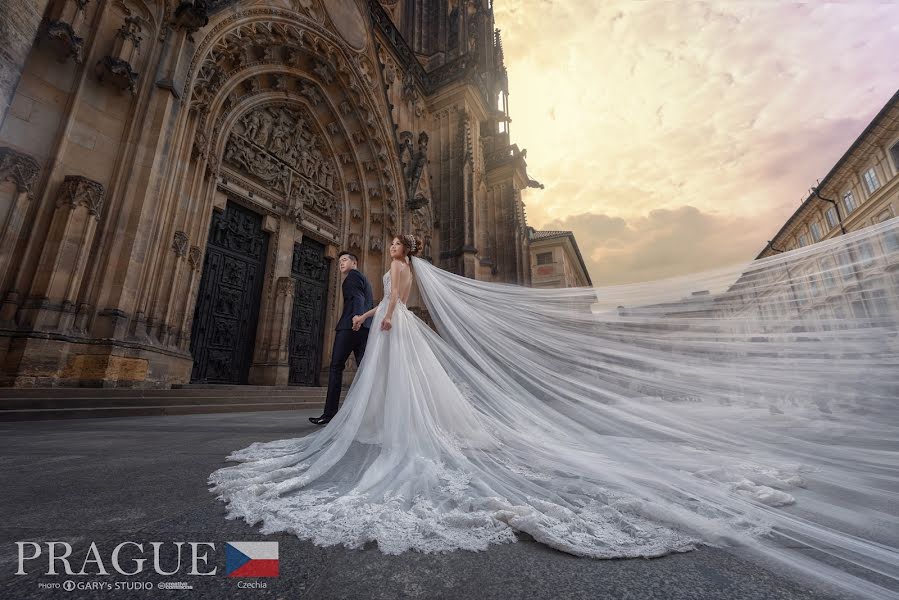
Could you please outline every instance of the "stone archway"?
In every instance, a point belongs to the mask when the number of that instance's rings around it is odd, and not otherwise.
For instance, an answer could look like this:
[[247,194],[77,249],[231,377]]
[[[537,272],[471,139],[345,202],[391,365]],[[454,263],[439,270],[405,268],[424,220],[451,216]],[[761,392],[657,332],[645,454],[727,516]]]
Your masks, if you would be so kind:
[[[398,209],[401,176],[386,107],[378,105],[371,49],[353,50],[304,11],[255,7],[231,11],[211,23],[189,66],[182,95],[185,107],[179,118],[175,140],[177,162],[165,190],[172,233],[181,234],[186,251],[164,259],[157,267],[160,272],[172,272],[166,261],[189,260],[189,268],[170,294],[143,295],[146,314],[170,313],[164,318],[181,321],[179,341],[190,334],[199,289],[201,256],[206,253],[212,212],[226,209],[225,198],[236,196],[262,216],[262,228],[271,236],[260,306],[259,325],[254,347],[249,383],[287,384],[289,376],[291,322],[300,279],[293,273],[294,249],[306,239],[322,245],[325,260],[335,257],[338,249],[347,248],[359,254],[361,266],[377,287],[387,262],[385,237],[401,225],[402,211]],[[329,348],[339,292],[339,276],[333,268],[326,278],[323,347]]]

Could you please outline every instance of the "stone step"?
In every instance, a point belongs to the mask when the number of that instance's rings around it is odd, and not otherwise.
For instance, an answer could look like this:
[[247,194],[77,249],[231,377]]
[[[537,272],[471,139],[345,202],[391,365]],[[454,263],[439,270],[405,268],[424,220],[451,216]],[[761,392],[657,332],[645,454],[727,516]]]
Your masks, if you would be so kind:
[[315,395],[289,395],[279,396],[258,394],[245,396],[215,395],[208,394],[203,396],[135,397],[101,396],[82,398],[66,398],[62,397],[0,398],[0,410],[57,409],[64,409],[84,407],[96,408],[183,405],[240,404],[283,403],[324,403],[325,394]]
[[[327,390],[322,387],[299,387],[229,386],[225,387],[196,387],[167,390],[104,389],[100,388],[56,388],[0,389],[0,421],[16,421],[85,418],[175,415],[223,412],[240,412],[278,410],[310,410],[323,408]],[[341,395],[341,401],[346,395],[345,389]]]
[[297,386],[287,387],[247,386],[203,386],[167,389],[103,388],[0,388],[0,400],[12,398],[85,398],[98,397],[143,398],[202,397],[255,397],[264,395],[271,397],[317,397],[326,393],[326,388],[322,387]]

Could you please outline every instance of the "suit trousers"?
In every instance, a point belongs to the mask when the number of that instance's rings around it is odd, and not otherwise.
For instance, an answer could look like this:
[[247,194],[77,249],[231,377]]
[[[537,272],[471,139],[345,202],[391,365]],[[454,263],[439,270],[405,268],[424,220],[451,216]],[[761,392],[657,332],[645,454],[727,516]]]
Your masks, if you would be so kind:
[[330,419],[337,413],[342,384],[343,373],[350,354],[354,354],[357,365],[361,364],[365,350],[370,329],[362,326],[359,331],[348,329],[337,330],[333,347],[329,373],[328,391],[323,416]]

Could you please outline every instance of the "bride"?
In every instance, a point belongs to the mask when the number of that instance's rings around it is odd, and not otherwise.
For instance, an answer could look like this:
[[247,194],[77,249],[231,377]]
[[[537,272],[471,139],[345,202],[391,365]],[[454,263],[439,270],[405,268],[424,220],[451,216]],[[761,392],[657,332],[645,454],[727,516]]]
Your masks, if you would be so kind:
[[[302,437],[255,443],[227,457],[237,463],[210,474],[211,489],[227,506],[227,518],[242,518],[265,533],[288,532],[319,545],[358,548],[372,541],[385,553],[485,550],[492,544],[515,542],[520,533],[566,553],[593,558],[654,557],[707,545],[738,548],[772,568],[867,598],[899,596],[899,457],[895,401],[899,387],[896,292],[886,279],[898,255],[888,245],[899,229],[894,223],[747,265],[644,285],[553,290],[478,281],[449,273],[416,256],[423,243],[414,235],[398,235],[392,240],[382,302],[353,323],[374,316],[367,349],[341,409],[327,427]],[[822,299],[832,278],[855,286],[839,298],[851,307],[856,296],[880,310],[807,316],[815,294],[788,295],[811,277],[817,278]],[[440,336],[406,306],[415,281]],[[861,244],[880,245],[881,253],[858,251]]]

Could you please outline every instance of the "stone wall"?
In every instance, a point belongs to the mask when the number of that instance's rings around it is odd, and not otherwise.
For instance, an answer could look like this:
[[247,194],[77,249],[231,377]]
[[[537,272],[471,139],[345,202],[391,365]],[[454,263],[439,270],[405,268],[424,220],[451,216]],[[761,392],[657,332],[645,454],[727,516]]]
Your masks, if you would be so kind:
[[35,40],[41,18],[49,0],[5,0],[3,14],[0,18],[0,124],[3,121],[17,85],[27,57]]
[[[458,16],[460,44],[440,60],[426,60],[427,72],[375,0],[311,0],[297,4],[220,0],[208,15],[183,12],[174,20],[161,0],[102,2],[11,0],[15,15],[3,68],[20,82],[4,98],[10,105],[0,131],[0,385],[29,386],[66,385],[161,387],[189,382],[203,361],[193,342],[216,338],[219,347],[246,347],[240,383],[284,385],[298,373],[323,372],[329,363],[336,319],[341,309],[339,273],[333,265],[340,249],[356,252],[379,300],[392,234],[414,232],[424,239],[423,255],[442,267],[471,277],[524,283],[529,273],[520,192],[529,185],[523,153],[498,132],[502,119],[490,98],[505,86],[501,49],[486,5]],[[226,297],[203,281],[210,258],[257,244],[246,296]],[[196,319],[235,308],[234,323],[253,322],[228,345],[222,320],[196,327]],[[210,230],[231,207],[259,217],[252,236],[238,227]],[[14,37],[36,24],[45,5],[49,24],[28,53]],[[312,266],[302,249],[316,249],[330,267]],[[214,371],[228,373],[232,365],[216,354]],[[298,357],[321,357],[298,369]],[[240,279],[231,260],[226,278]]]

